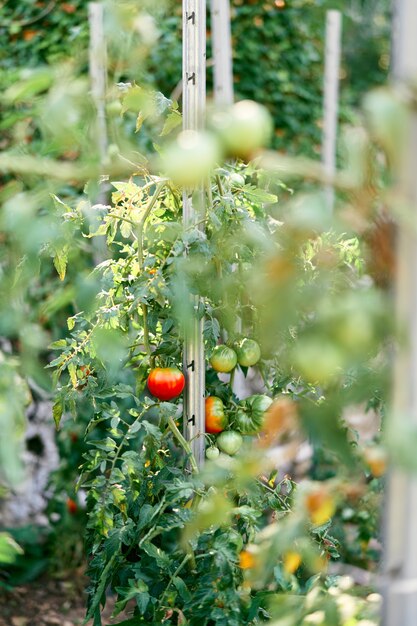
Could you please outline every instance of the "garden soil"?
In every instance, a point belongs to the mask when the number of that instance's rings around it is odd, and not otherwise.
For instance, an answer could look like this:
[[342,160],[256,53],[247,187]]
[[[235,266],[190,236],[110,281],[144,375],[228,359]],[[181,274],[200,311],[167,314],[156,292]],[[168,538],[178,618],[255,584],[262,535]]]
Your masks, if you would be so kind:
[[[48,579],[42,579],[27,585],[17,587],[10,591],[0,590],[0,626],[81,626],[85,615],[86,598],[84,591],[88,581],[81,575],[76,574],[72,577],[64,580]],[[114,598],[109,598],[103,613],[103,626],[110,626],[128,618],[128,614],[121,613],[112,621],[111,616],[114,606]],[[91,620],[87,626],[93,625]]]

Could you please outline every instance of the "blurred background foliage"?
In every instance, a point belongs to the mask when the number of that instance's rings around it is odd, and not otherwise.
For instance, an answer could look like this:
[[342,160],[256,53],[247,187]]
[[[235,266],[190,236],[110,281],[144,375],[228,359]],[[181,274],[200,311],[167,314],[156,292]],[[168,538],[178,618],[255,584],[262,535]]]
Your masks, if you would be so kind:
[[[357,106],[366,90],[386,81],[390,56],[390,4],[388,0],[262,0],[232,0],[233,61],[236,99],[248,98],[265,103],[275,120],[275,147],[286,152],[318,154],[320,150],[322,107],[322,88],[325,11],[330,8],[338,8],[343,11],[343,53],[341,73],[341,121],[349,121],[353,114],[352,107]],[[4,1],[0,8],[2,47],[0,51],[0,85],[3,90],[16,81],[20,70],[79,58],[80,72],[87,72],[86,47],[88,43],[87,0],[39,2],[21,0],[17,3]],[[123,45],[119,47],[114,69],[117,79],[150,84],[168,97],[175,91],[181,79],[181,2],[177,0],[158,3],[142,3],[142,7],[154,16],[155,24],[142,25],[141,42],[147,44],[149,55],[147,59],[135,57],[133,66],[128,69],[123,61],[123,49],[129,45],[129,37],[124,37]],[[17,113],[3,109],[1,129],[5,130],[18,121]],[[117,21],[108,20],[110,36],[117,41]],[[210,87],[212,75],[209,50],[208,82]]]
[[[99,225],[102,214],[90,210],[98,194],[98,186],[90,183],[84,188],[83,169],[99,162],[88,78],[88,40],[87,1],[81,0],[32,2],[11,0],[0,3],[0,112],[1,148],[10,156],[54,157],[50,175],[40,179],[28,170],[16,176],[4,170],[0,178],[0,199],[3,207],[0,218],[0,335],[7,340],[4,358],[0,362],[0,424],[8,446],[0,444],[1,482],[9,488],[20,482],[22,469],[19,462],[25,408],[38,387],[50,395],[54,384],[45,366],[52,358],[49,344],[65,340],[72,328],[69,316],[78,325],[80,312],[94,313],[95,297],[103,285],[92,271],[104,250],[85,236]],[[304,429],[316,445],[312,477],[318,480],[335,478],[341,457],[320,452],[320,442],[340,445],[341,455],[349,464],[352,447],[333,418],[347,403],[366,402],[378,407],[386,385],[386,372],[378,362],[365,365],[353,348],[358,342],[374,349],[383,333],[385,299],[377,290],[367,293],[365,247],[345,218],[330,224],[320,212],[311,211],[323,201],[315,194],[293,200],[288,188],[249,171],[244,182],[262,193],[278,193],[280,202],[269,207],[272,224],[288,223],[288,231],[274,227],[272,244],[243,276],[261,313],[255,324],[266,353],[281,342],[274,366],[273,392],[280,393],[289,382],[288,373],[294,363],[306,386],[298,390]],[[304,0],[232,0],[232,18],[236,99],[251,98],[267,105],[275,124],[273,146],[281,152],[319,157],[321,136],[324,16],[326,8],[340,8],[344,13],[343,65],[341,75],[341,122],[357,121],[362,95],[370,88],[385,82],[389,66],[389,4],[387,0],[333,2]],[[108,3],[109,87],[107,102],[109,138],[108,164],[120,166],[120,153],[137,168],[146,163],[146,153],[159,143],[168,118],[178,116],[170,96],[178,97],[181,72],[181,2],[142,2],[132,30],[132,2]],[[82,561],[81,539],[85,521],[82,507],[75,510],[68,499],[76,498],[75,483],[86,447],[83,438],[85,424],[94,416],[90,402],[78,401],[79,422],[64,421],[57,439],[62,465],[52,478],[54,495],[48,509],[51,529],[46,550],[38,550],[44,538],[34,529],[16,534],[16,540],[25,545],[26,555],[4,576],[8,584],[21,583],[25,559],[34,557],[26,576],[34,576],[49,563],[57,570]],[[380,484],[368,471],[369,492],[350,495],[352,506],[345,500],[337,508],[334,534],[340,542],[343,559],[358,566],[373,567],[379,549],[369,541],[377,537]],[[215,302],[221,287],[228,288],[227,279],[219,280],[212,265],[201,263],[209,253],[194,242],[200,257],[195,266],[185,267],[191,281]],[[348,385],[328,384],[326,418],[321,420],[320,394],[312,385],[321,361],[325,385],[329,359],[332,367],[352,368]],[[136,134],[139,109],[146,112],[149,101],[147,94],[127,89],[130,82],[157,89],[140,133]],[[0,537],[0,561],[7,563],[19,548],[7,535]],[[214,241],[220,256],[231,239],[213,223]],[[283,341],[281,329],[293,321],[294,309],[297,313],[297,339],[289,331]],[[217,211],[233,202],[229,198],[218,198]],[[291,281],[302,275],[299,290],[291,290]],[[350,300],[344,298],[354,284],[357,290]],[[311,231],[322,234],[312,242],[307,241]],[[367,332],[368,315],[374,329]],[[294,581],[280,581],[290,589]],[[64,174],[70,166],[73,176]]]

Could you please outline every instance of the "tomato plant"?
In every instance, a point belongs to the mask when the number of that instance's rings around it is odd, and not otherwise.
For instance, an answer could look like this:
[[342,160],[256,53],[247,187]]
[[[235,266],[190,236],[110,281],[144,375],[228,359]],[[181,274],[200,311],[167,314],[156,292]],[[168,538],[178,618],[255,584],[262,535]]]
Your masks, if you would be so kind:
[[[94,269],[97,289],[93,307],[78,310],[68,321],[69,335],[51,346],[60,353],[51,363],[58,386],[53,415],[58,425],[64,411],[79,415],[88,407],[87,446],[79,484],[87,490],[89,571],[91,581],[88,617],[98,621],[107,585],[118,591],[116,613],[134,598],[137,623],[152,623],[255,624],[274,614],[264,594],[285,594],[290,587],[303,594],[311,578],[322,571],[329,558],[337,558],[339,547],[331,532],[329,515],[338,515],[339,498],[343,498],[353,474],[362,475],[357,453],[349,440],[342,413],[347,402],[362,401],[371,388],[381,389],[384,369],[374,364],[375,337],[354,349],[339,328],[348,328],[346,318],[361,302],[372,325],[377,327],[384,308],[358,290],[344,308],[351,285],[360,285],[363,274],[359,241],[337,231],[325,232],[328,224],[318,200],[308,196],[292,206],[287,186],[256,163],[216,163],[212,154],[205,164],[207,181],[202,198],[207,209],[198,224],[182,224],[182,190],[162,171],[149,171],[143,165],[127,180],[113,182],[109,205],[93,205],[87,200],[62,206],[62,220],[77,242],[100,236],[106,238],[109,256]],[[202,320],[206,364],[207,432],[207,467],[200,469],[182,432],[183,344],[195,316]],[[332,496],[318,503],[287,477],[282,480],[273,464],[273,445],[283,437],[293,451],[300,447],[298,437],[309,437],[315,446],[332,447],[343,470],[322,489]],[[232,378],[239,363],[244,374],[254,364],[259,392],[239,399]],[[130,86],[121,100],[132,108],[139,88]],[[167,104],[163,115],[178,117],[175,104]],[[169,140],[168,153],[182,142]],[[151,162],[162,168],[164,158]],[[288,202],[276,202],[280,193]]]
[[[193,624],[251,624],[268,610],[257,590],[269,585],[282,589],[276,578],[278,566],[282,582],[292,574],[287,551],[296,539],[303,566],[296,569],[300,588],[327,555],[337,556],[338,548],[327,527],[318,529],[311,521],[321,519],[322,510],[311,513],[291,480],[279,481],[262,448],[249,440],[242,455],[243,438],[268,428],[260,442],[273,442],[280,433],[282,414],[275,412],[263,419],[275,396],[283,392],[297,400],[297,410],[305,430],[325,441],[337,441],[339,457],[349,466],[353,452],[342,427],[334,418],[334,411],[345,402],[344,395],[358,393],[354,376],[347,387],[326,388],[327,414],[321,391],[299,375],[299,361],[293,355],[295,333],[300,344],[310,341],[311,328],[319,329],[328,324],[329,304],[316,307],[319,312],[314,318],[303,307],[306,290],[317,283],[316,299],[334,297],[320,286],[330,280],[336,297],[340,300],[340,274],[352,281],[359,271],[352,263],[356,248],[337,249],[341,239],[323,242],[338,254],[338,268],[320,272],[312,262],[321,244],[317,239],[311,248],[293,225],[299,247],[295,263],[293,250],[265,209],[276,201],[275,191],[259,186],[264,174],[253,165],[235,164],[216,169],[211,183],[205,235],[196,227],[181,226],[181,193],[168,179],[150,174],[114,184],[111,206],[102,209],[102,223],[92,232],[79,206],[67,210],[77,215],[77,225],[85,235],[105,235],[112,256],[95,270],[101,285],[94,308],[69,320],[70,338],[53,346],[61,352],[52,363],[61,382],[53,412],[58,423],[63,410],[79,412],[82,402],[89,402],[93,413],[87,429],[88,450],[79,483],[88,490],[90,574],[91,583],[88,617],[98,619],[106,585],[118,589],[117,611],[123,609],[130,598],[135,598],[138,623],[170,623],[180,613]],[[181,432],[183,375],[181,369],[183,336],[193,312],[187,293],[200,294],[204,318],[204,342],[207,356],[206,389],[209,412],[207,457],[212,463],[200,473]],[[242,400],[235,396],[232,386],[221,379],[221,373],[235,370],[240,349],[240,363],[256,363],[268,394],[254,394]],[[285,522],[278,533],[273,526],[267,542],[262,532],[269,520],[268,510]],[[262,571],[261,580],[245,598],[240,592],[244,579],[259,575],[258,564]],[[252,567],[241,568],[239,555],[246,550],[257,555]],[[289,297],[280,297],[280,307],[274,301],[276,280]],[[283,286],[284,270],[303,278]],[[349,368],[365,355],[357,351],[349,353]],[[306,522],[293,531],[293,509],[297,518]],[[291,333],[285,328],[290,318],[293,322]],[[237,337],[238,322],[245,328]],[[378,314],[370,304],[372,315]]]

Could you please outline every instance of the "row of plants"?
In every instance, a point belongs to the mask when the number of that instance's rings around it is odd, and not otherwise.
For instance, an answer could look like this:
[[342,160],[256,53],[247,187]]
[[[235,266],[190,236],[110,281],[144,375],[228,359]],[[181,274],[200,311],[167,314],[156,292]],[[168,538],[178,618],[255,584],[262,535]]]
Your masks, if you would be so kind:
[[[299,172],[297,160],[274,173],[275,161],[258,150],[268,141],[271,125],[267,112],[250,101],[212,116],[207,133],[175,137],[182,122],[177,103],[134,83],[132,49],[156,71],[158,55],[174,60],[179,53],[178,16],[159,21],[167,27],[159,40],[143,40],[147,16],[141,13],[130,51],[115,55],[126,28],[133,28],[130,13],[111,13],[110,84],[107,109],[111,143],[106,184],[111,183],[111,202],[97,205],[98,182],[89,182],[83,194],[80,183],[96,158],[94,132],[84,132],[93,112],[84,75],[86,57],[83,50],[75,65],[46,66],[27,73],[9,87],[13,70],[3,75],[7,87],[1,103],[10,113],[8,142],[13,155],[55,155],[46,179],[40,181],[28,166],[16,176],[5,174],[2,189],[2,280],[1,329],[20,356],[20,363],[6,363],[55,394],[53,411],[63,463],[53,478],[56,493],[49,510],[55,561],[78,563],[82,559],[80,540],[85,520],[82,492],[87,493],[87,545],[90,580],[88,615],[99,625],[108,587],[117,593],[116,613],[133,604],[135,616],[129,623],[252,624],[274,619],[277,624],[354,624],[376,619],[378,601],[364,601],[367,593],[332,577],[331,563],[339,557],[360,567],[375,569],[383,456],[374,443],[365,449],[344,418],[346,406],[366,404],[382,411],[388,386],[383,346],[390,331],[390,312],[385,292],[369,279],[371,270],[365,236],[371,229],[384,181],[374,166],[375,148],[363,129],[352,137],[348,153],[354,166],[342,176],[338,210],[332,219],[314,182],[316,169],[307,169],[311,193],[294,195],[282,176]],[[206,355],[206,442],[208,462],[200,472],[182,432],[182,343],[194,315],[188,294],[200,296]],[[239,19],[255,28],[264,47],[264,19],[281,29],[304,28],[294,17],[301,8],[236,3],[235,29]],[[184,228],[181,214],[182,188],[206,178],[202,222]],[[311,475],[299,487],[289,474],[301,442],[308,437],[315,450]],[[258,374],[261,390],[245,399],[236,397],[232,372],[249,372]],[[303,131],[292,121],[303,117],[295,105],[279,122],[285,146]],[[71,3],[54,6],[48,17],[59,7],[75,28],[86,5]],[[239,70],[239,55],[245,52],[237,45],[237,74],[254,86],[249,70]],[[166,73],[174,87],[180,64],[171,70],[166,62]],[[314,58],[294,64],[310,71]],[[46,44],[39,59],[51,61]],[[2,423],[10,424],[10,411],[5,411]],[[22,37],[22,63],[28,49]],[[23,420],[22,394],[17,409]]]
[[[365,509],[370,487],[378,497],[382,467],[363,449],[343,418],[344,407],[365,402],[380,406],[386,384],[380,344],[390,326],[383,292],[368,284],[361,286],[365,270],[360,241],[347,226],[345,214],[330,222],[322,197],[313,194],[293,201],[288,187],[254,161],[245,162],[238,157],[255,155],[266,139],[264,114],[248,116],[248,131],[238,137],[253,137],[253,119],[258,120],[260,131],[249,148],[226,130],[242,123],[242,107],[260,106],[243,102],[210,121],[210,134],[180,134],[169,142],[151,171],[142,169],[126,182],[114,182],[110,205],[62,205],[63,219],[86,238],[105,236],[112,253],[93,270],[98,294],[88,313],[81,311],[68,320],[70,336],[51,345],[61,353],[51,362],[59,389],[53,412],[57,425],[66,410],[88,422],[86,432],[88,447],[78,485],[88,492],[88,534],[90,597],[87,615],[98,624],[108,585],[117,592],[116,614],[134,600],[134,623],[253,624],[284,615],[290,624],[307,624],[311,615],[322,616],[317,623],[345,624],[375,617],[378,603],[352,602],[349,609],[321,590],[331,583],[326,564],[339,556],[339,545],[331,530],[331,516],[349,508]],[[182,344],[194,315],[189,293],[200,296],[207,358],[206,385],[207,466],[200,471],[182,432]],[[330,450],[338,470],[330,479],[306,481],[299,487],[275,465],[276,446],[292,443],[291,461],[303,436],[309,436],[316,447]],[[180,188],[175,184],[196,182],[209,175],[205,193],[206,211],[196,225],[182,226]],[[256,366],[265,391],[241,400],[233,392],[233,372],[238,364],[243,373]],[[100,217],[92,230],[88,215],[92,212]],[[222,150],[232,161],[227,164],[217,161]],[[197,149],[201,156],[196,168],[191,168]],[[129,89],[123,97],[132,102]]]

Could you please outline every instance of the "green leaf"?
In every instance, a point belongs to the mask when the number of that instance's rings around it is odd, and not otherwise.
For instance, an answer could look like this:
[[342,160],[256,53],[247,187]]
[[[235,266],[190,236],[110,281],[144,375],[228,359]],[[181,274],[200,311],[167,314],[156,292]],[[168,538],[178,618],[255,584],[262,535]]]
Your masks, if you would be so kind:
[[165,568],[169,567],[170,562],[170,558],[164,551],[157,547],[153,544],[149,542],[142,543],[142,549],[151,557],[156,561],[158,567]]
[[12,86],[7,89],[4,95],[4,100],[9,103],[14,102],[12,103],[31,100],[35,96],[40,93],[47,90],[52,84],[53,80],[53,73],[51,68],[43,68],[31,72],[31,75],[27,79],[14,82]]
[[249,186],[244,186],[243,191],[247,197],[251,200],[260,203],[275,203],[279,200],[277,196],[266,191],[262,189]]
[[65,280],[66,271],[68,260],[68,255],[69,247],[66,243],[61,249],[55,249],[55,254],[53,259],[54,265],[61,281]]
[[121,233],[124,238],[129,238],[132,232],[132,226],[129,222],[123,221],[121,221],[120,230]]
[[142,127],[145,117],[141,111],[140,111],[137,117],[135,131],[136,133],[139,132]]
[[148,592],[144,592],[136,595],[136,602],[138,607],[141,614],[144,615],[144,614],[149,603],[150,597],[149,593]]
[[76,369],[76,365],[72,362],[70,362],[68,366],[68,371],[70,378],[72,384],[74,388],[77,386],[77,380]]
[[162,131],[161,130],[160,136],[164,136],[169,134],[173,130],[182,123],[182,118],[181,114],[177,111],[171,111],[167,117],[164,124]]
[[51,196],[57,209],[63,210],[64,213],[71,213],[72,211],[70,206],[62,201],[59,197],[54,194],[51,194]]
[[85,625],[91,619],[95,616],[96,612],[99,608],[99,604],[108,584],[108,581],[111,574],[114,562],[118,555],[117,551],[111,558],[106,565],[103,570],[100,578],[99,583],[96,588],[95,592],[91,600],[91,603],[83,624]]
[[10,564],[14,562],[17,555],[23,554],[23,550],[14,540],[8,533],[0,533],[0,563],[5,564]]
[[192,596],[191,595],[183,579],[178,576],[177,576],[173,578],[173,583],[178,592],[181,597],[185,602],[189,602],[190,601]]
[[91,445],[93,445],[99,449],[106,451],[111,451],[115,449],[116,448],[116,444],[114,440],[108,437],[104,438],[106,439],[91,441]]
[[53,418],[55,423],[56,429],[57,430],[59,430],[60,424],[61,419],[63,414],[63,409],[64,409],[62,401],[59,398],[54,404],[52,410]]
[[67,343],[65,339],[62,339],[58,340],[49,345],[49,349],[53,349],[51,350],[57,349],[61,349],[66,347],[67,345]]

